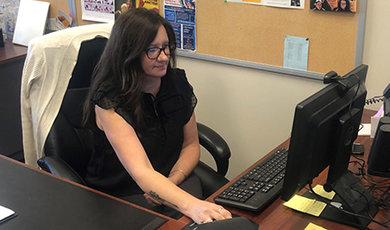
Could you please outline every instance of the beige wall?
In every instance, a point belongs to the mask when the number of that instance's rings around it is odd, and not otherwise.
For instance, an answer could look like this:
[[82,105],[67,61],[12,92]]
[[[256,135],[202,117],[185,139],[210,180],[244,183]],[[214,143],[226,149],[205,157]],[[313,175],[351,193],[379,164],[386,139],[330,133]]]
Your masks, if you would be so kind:
[[[295,105],[300,101],[323,87],[322,81],[305,79],[286,75],[210,62],[190,58],[178,57],[178,66],[186,70],[189,80],[194,87],[199,101],[196,111],[197,120],[208,125],[219,132],[226,140],[231,148],[232,154],[227,178],[232,179],[245,169],[289,137],[290,133]],[[368,97],[374,96],[382,93],[384,88],[390,81],[390,74],[388,70],[390,63],[390,43],[386,40],[390,40],[390,0],[368,0],[363,63],[370,65],[367,79]],[[202,153],[202,160],[213,163],[207,154]],[[378,105],[374,105],[369,108],[377,109]]]
[[[363,54],[363,62],[369,65],[369,70],[366,85],[368,89],[368,98],[382,94],[384,89],[390,82],[390,13],[389,15],[390,7],[390,0],[368,0],[367,9],[367,14],[365,32],[365,38]],[[368,107],[378,109],[379,105],[373,106]]]
[[320,82],[315,80],[303,80],[299,78],[239,67],[179,57],[178,66],[185,68],[189,79],[194,88],[199,101],[196,111],[197,120],[211,127],[223,136],[231,148],[232,154],[228,176],[231,179],[274,148],[283,141],[288,138],[291,127],[294,107],[298,102],[317,90],[322,86]]

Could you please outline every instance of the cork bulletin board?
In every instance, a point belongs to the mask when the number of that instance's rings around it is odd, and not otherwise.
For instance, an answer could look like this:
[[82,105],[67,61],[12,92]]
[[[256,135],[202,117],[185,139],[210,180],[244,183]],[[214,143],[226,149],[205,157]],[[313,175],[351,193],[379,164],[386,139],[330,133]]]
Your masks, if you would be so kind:
[[305,9],[287,9],[235,3],[218,0],[197,0],[197,53],[199,53],[274,66],[283,67],[284,41],[284,36],[293,36],[309,38],[308,72],[326,73],[331,69],[341,74],[345,74],[354,67],[355,63],[356,46],[358,26],[358,18],[359,10],[355,13],[327,12],[322,12],[310,10],[310,0],[305,0]]
[[[53,18],[58,16],[58,10],[60,10],[67,14],[69,14],[68,0],[38,0],[41,1],[45,1],[50,3],[49,17]],[[84,25],[88,24],[97,23],[95,22],[82,20],[81,9],[81,1],[79,0],[74,0],[75,2],[76,13],[77,21],[78,25]]]
[[[310,9],[310,0],[305,0],[305,9],[289,9],[228,2],[221,0],[196,0],[196,50],[193,56],[195,59],[197,54],[236,61],[258,64],[272,68],[283,69],[284,41],[285,36],[292,36],[309,38],[308,72],[322,74],[334,69],[338,74],[343,75],[352,69],[356,64],[356,58],[359,52],[359,31],[364,27],[364,23],[358,23],[360,11],[365,15],[365,10],[358,6],[363,2],[366,6],[365,0],[357,0],[356,13],[326,12],[314,11]],[[51,2],[51,13],[55,14],[59,8],[66,12],[68,1],[60,0],[42,0]],[[95,23],[81,20],[81,7],[80,0],[76,0],[77,20],[79,25]],[[160,11],[163,12],[163,0],[159,0]]]

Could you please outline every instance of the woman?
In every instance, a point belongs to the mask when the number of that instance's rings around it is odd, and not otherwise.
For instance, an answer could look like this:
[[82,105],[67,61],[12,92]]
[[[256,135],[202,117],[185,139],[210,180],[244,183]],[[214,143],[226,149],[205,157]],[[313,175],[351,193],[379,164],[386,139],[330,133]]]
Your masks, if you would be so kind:
[[[88,184],[98,189],[147,207],[145,199],[151,204],[168,206],[193,219],[196,223],[200,223],[230,218],[232,214],[220,206],[200,199],[200,181],[191,173],[199,160],[200,152],[195,115],[193,111],[196,104],[196,98],[183,70],[173,68],[175,61],[175,36],[171,25],[157,13],[143,8],[137,8],[120,15],[114,25],[111,34],[101,58],[96,67],[89,94],[85,103],[84,122],[91,125],[94,135],[94,149],[85,179]],[[194,196],[181,189],[178,185],[187,188]]]

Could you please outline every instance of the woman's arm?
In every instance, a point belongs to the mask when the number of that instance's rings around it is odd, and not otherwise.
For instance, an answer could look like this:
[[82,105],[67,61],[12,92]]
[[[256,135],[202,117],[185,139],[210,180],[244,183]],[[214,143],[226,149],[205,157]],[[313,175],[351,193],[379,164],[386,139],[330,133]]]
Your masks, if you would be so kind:
[[190,119],[184,127],[184,138],[182,150],[178,160],[173,167],[168,177],[173,183],[177,185],[181,183],[193,170],[199,162],[200,154],[199,139],[198,137],[197,126],[194,112]]
[[[178,185],[182,183],[186,179],[196,166],[199,162],[200,154],[199,140],[198,135],[195,114],[193,113],[190,119],[184,127],[184,139],[182,149],[179,158],[175,164],[172,168],[168,177],[174,184]],[[161,205],[162,203],[154,198],[149,194],[145,193],[145,197],[150,205]]]
[[[165,204],[167,204],[193,219],[195,222],[200,223],[209,220],[215,219],[219,220],[231,217],[230,212],[215,204],[197,199],[181,189],[173,183],[166,177],[154,170],[133,128],[119,115],[113,110],[106,110],[95,105],[96,121],[99,128],[103,130],[119,159],[125,168],[141,189],[152,196]],[[190,168],[195,163],[193,162],[188,167]]]

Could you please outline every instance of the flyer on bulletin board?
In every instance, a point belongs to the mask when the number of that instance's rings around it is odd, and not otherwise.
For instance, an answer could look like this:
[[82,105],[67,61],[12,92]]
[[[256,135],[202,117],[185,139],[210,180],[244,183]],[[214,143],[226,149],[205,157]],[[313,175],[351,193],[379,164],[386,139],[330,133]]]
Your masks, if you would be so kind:
[[137,8],[141,7],[154,10],[154,11],[159,12],[159,9],[158,0],[136,0],[136,6]]
[[286,8],[303,9],[304,9],[305,4],[305,0],[262,0],[264,5],[269,6]]
[[115,9],[114,0],[99,1],[93,0],[81,0],[81,2],[82,20],[86,20],[100,22],[114,22],[114,17]]
[[258,5],[262,5],[262,2],[265,0],[225,0],[225,2],[233,2],[242,3],[253,4]]
[[305,0],[224,0],[227,2],[233,2],[250,4],[259,5],[269,6],[274,7],[289,8],[300,9],[304,9],[305,4]]
[[283,67],[285,68],[289,68],[303,71],[307,71],[308,58],[309,40],[308,38],[291,36],[285,36],[284,46],[284,50]]
[[329,0],[325,1],[319,0],[310,0],[310,9],[314,10],[315,11],[327,11],[346,12],[350,12],[354,13],[356,12],[357,0]]
[[196,30],[195,0],[164,0],[164,14],[166,19],[171,23],[174,30],[176,36],[177,48],[185,50],[196,51]]
[[132,8],[144,8],[154,10],[154,11],[159,13],[159,1],[157,0],[115,0],[116,12],[119,13],[118,11],[120,10],[121,14],[122,13]]

